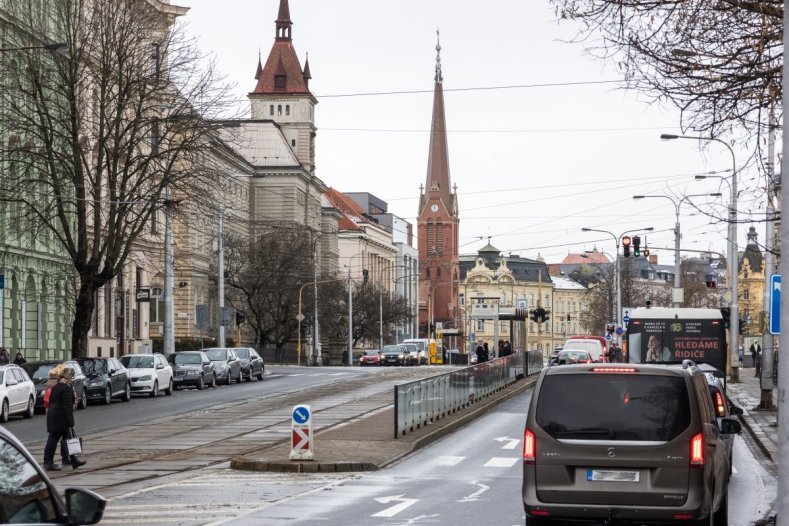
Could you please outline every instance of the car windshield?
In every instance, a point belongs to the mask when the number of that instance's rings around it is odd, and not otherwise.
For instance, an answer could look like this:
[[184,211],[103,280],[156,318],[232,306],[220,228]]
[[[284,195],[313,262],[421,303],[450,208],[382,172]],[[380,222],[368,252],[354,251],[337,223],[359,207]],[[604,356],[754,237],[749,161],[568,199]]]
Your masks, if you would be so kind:
[[211,361],[228,361],[228,352],[223,349],[213,349],[205,351],[207,355]]
[[28,375],[34,380],[41,379],[49,379],[49,372],[54,368],[56,364],[23,364],[23,368],[27,371]]
[[125,367],[130,368],[154,368],[154,361],[153,356],[128,355],[121,358],[121,362]]
[[4,383],[3,382],[4,375],[4,371],[0,371],[0,384]]
[[169,356],[171,362],[177,365],[188,365],[201,364],[202,362],[201,358],[199,354],[190,353],[186,354],[182,353],[177,353]]
[[82,368],[86,374],[97,373],[101,374],[107,372],[107,366],[105,360],[97,360],[87,358],[82,363]]
[[365,355],[370,356],[377,356],[379,353],[380,352],[376,349],[372,350],[367,350],[365,351]]
[[250,358],[250,350],[246,348],[238,348],[235,350],[238,357],[243,359],[247,359]]
[[668,441],[674,439],[690,425],[690,404],[685,381],[679,377],[658,375],[589,373],[585,374],[558,374],[545,376],[539,395],[536,417],[537,424],[555,439],[646,441]]
[[402,352],[402,350],[401,346],[397,345],[388,345],[384,346],[383,351],[385,353],[398,353]]

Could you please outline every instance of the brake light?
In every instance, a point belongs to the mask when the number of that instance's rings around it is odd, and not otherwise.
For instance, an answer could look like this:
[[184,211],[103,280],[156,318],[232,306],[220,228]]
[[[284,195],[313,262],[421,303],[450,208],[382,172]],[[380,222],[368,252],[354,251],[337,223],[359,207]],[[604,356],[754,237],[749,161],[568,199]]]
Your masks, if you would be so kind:
[[699,433],[694,436],[691,440],[691,445],[690,464],[693,466],[704,466],[704,439],[703,434]]
[[523,459],[524,463],[534,463],[536,460],[536,439],[534,433],[527,429],[524,431],[523,454]]
[[715,397],[716,404],[716,408],[719,417],[724,417],[726,412],[725,406],[722,395],[720,391],[716,390]]
[[528,513],[531,515],[536,516],[540,516],[545,517],[549,516],[549,512],[548,511],[540,510],[530,510]]
[[596,367],[592,368],[592,372],[609,373],[635,373],[639,370],[635,368],[622,367]]

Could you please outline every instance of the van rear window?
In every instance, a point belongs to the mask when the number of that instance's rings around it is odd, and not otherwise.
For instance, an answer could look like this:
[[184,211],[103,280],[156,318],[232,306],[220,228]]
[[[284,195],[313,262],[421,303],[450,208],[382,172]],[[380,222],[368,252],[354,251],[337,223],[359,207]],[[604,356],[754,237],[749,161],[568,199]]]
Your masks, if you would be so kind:
[[691,422],[688,392],[684,380],[679,377],[657,375],[588,373],[590,374],[548,375],[543,379],[536,411],[536,423],[555,439],[642,441],[670,441],[687,429]]

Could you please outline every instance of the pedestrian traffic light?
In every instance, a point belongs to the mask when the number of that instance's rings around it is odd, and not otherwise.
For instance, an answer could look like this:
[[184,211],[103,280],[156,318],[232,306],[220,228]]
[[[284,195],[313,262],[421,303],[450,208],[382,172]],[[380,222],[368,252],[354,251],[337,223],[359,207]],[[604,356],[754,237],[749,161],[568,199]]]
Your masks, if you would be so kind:
[[738,328],[741,335],[746,334],[747,330],[747,320],[742,318],[739,319],[739,324]]
[[236,313],[236,325],[240,325],[245,322],[245,317],[246,319],[245,313],[238,311]]
[[363,284],[369,283],[368,282],[369,277],[369,273],[368,269],[364,269],[362,270],[363,278]]
[[623,255],[626,259],[630,257],[630,250],[631,238],[628,236],[623,236],[621,242],[622,242],[623,250]]
[[723,327],[727,330],[730,326],[730,320],[731,310],[728,306],[720,309],[723,321]]
[[640,257],[641,253],[640,246],[641,241],[640,236],[633,236],[632,241],[633,249],[633,253],[634,257]]

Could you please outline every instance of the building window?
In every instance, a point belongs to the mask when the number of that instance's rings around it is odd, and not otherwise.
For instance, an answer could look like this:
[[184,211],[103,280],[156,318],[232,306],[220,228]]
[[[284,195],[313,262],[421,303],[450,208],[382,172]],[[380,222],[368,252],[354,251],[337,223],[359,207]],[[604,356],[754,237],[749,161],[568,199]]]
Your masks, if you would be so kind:
[[150,312],[149,316],[152,323],[164,323],[164,301],[161,288],[155,288],[151,290],[151,294],[149,306]]
[[270,105],[270,116],[274,116],[275,113],[274,109],[274,105]]
[[425,275],[426,279],[430,279],[431,276],[430,269],[429,267],[425,269]]
[[152,43],[151,46],[151,75],[154,80],[159,80],[160,53],[160,45],[157,43]]
[[286,116],[289,116],[290,114],[290,105],[286,105],[285,108],[285,112]]
[[485,327],[484,326],[485,321],[483,320],[477,320],[477,329],[475,329],[479,332],[484,332]]
[[[284,75],[275,75],[275,89],[284,89],[286,86],[286,76]],[[279,106],[279,113],[281,116],[281,106]]]
[[465,298],[464,294],[460,294],[459,297],[459,305],[462,307],[466,306],[465,305]]
[[278,116],[282,116],[282,105],[278,105],[277,110],[277,112]]
[[747,301],[748,299],[749,301],[749,289],[744,289],[743,292],[743,299]]
[[158,154],[159,143],[160,139],[159,134],[159,118],[154,117],[151,122],[151,141],[150,145],[152,154]]
[[292,139],[291,144],[292,142],[292,147],[294,147],[295,149],[296,143],[296,139]]
[[157,209],[153,209],[151,213],[151,227],[150,232],[155,235],[158,231],[158,211]]

